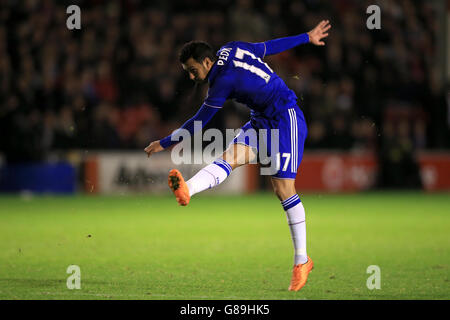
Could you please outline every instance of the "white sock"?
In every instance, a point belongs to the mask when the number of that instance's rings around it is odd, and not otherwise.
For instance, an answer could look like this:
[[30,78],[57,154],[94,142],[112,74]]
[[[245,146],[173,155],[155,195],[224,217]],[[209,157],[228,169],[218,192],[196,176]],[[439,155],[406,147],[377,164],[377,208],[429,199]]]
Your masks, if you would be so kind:
[[217,159],[211,164],[203,168],[199,172],[186,182],[191,197],[195,194],[205,190],[216,186],[223,182],[229,175],[231,173],[232,169],[229,163],[222,159]]
[[286,213],[289,226],[294,247],[294,265],[307,263],[308,257],[307,259],[306,243],[306,232],[305,215],[305,211],[301,201],[297,193],[286,200],[280,201]]

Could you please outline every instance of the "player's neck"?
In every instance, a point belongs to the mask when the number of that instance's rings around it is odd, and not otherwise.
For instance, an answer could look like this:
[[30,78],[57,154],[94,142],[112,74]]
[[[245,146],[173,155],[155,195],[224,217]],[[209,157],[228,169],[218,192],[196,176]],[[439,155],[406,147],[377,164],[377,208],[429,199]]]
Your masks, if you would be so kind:
[[208,81],[209,81],[209,78],[215,65],[216,65],[217,60],[213,61],[209,69],[207,74],[206,75],[205,79]]

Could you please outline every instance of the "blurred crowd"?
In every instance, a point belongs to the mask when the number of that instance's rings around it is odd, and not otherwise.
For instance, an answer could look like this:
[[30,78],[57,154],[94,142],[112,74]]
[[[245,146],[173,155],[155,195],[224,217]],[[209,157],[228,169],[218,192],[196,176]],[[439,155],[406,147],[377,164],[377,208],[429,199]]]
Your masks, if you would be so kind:
[[[109,1],[105,0],[72,1],[31,0],[19,1],[3,0],[0,5],[0,119],[1,149],[9,161],[40,160],[51,150],[72,149],[142,149],[150,142],[167,135],[195,113],[205,96],[206,85],[194,86],[178,63],[178,51],[182,44],[193,39],[205,40],[217,49],[227,42],[237,40],[256,42],[302,33],[310,30],[322,19],[330,20],[332,27],[325,47],[302,46],[265,59],[296,93],[308,123],[309,133],[306,143],[306,149],[331,149],[381,151],[389,153],[386,148],[403,148],[405,140],[411,150],[430,148],[448,148],[446,84],[439,77],[440,67],[436,62],[438,36],[437,11],[432,1],[379,1],[382,11],[381,30],[368,30],[366,26],[366,8],[374,1],[317,1],[227,0],[205,1],[198,0],[158,1],[134,0]],[[248,119],[248,110],[233,102],[228,102],[208,126],[221,128],[239,128]],[[81,30],[68,30],[66,7],[75,3],[81,7]]]

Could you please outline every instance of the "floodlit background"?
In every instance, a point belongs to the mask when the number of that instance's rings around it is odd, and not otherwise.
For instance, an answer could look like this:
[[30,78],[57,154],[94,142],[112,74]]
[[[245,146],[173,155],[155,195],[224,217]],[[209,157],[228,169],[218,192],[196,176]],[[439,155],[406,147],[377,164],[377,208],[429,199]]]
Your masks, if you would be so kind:
[[[322,264],[310,286],[310,298],[448,298],[448,219],[450,180],[450,2],[442,0],[354,1],[186,0],[178,1],[108,0],[74,1],[31,0],[21,1],[5,0],[0,3],[0,214],[2,261],[8,261],[7,268],[0,267],[0,298],[73,298],[65,288],[65,267],[82,260],[93,273],[85,273],[93,285],[82,298],[293,298],[283,291],[290,281],[291,243],[281,210],[267,177],[260,175],[256,165],[238,168],[221,187],[203,193],[189,210],[180,215],[167,186],[167,171],[176,166],[189,178],[203,163],[173,165],[169,150],[148,159],[143,150],[150,142],[168,135],[195,114],[204,99],[207,87],[193,85],[177,60],[181,44],[191,40],[206,40],[216,49],[233,40],[256,42],[307,32],[324,18],[333,25],[324,47],[304,45],[265,59],[295,93],[308,125],[304,157],[295,183],[309,215],[308,238]],[[190,264],[186,257],[167,245],[180,246],[170,228],[171,223],[178,223],[181,230],[200,239],[187,237],[185,252],[199,245],[205,257],[212,253],[241,270],[235,254],[248,257],[261,251],[275,267],[266,272],[285,272],[254,291],[245,283],[226,286],[233,279],[219,270],[209,289],[185,286],[181,293],[168,287],[179,280],[175,268],[171,274],[171,263],[186,262],[194,284],[211,278],[206,270],[204,279],[194,271],[213,268],[207,257]],[[397,268],[387,275],[398,281],[379,296],[366,296],[365,267],[378,262],[369,254],[373,248],[383,263]],[[205,128],[238,129],[249,119],[249,109],[230,100]],[[359,258],[360,270],[346,269],[353,276],[343,280],[329,252],[330,247],[343,266],[350,247]],[[81,30],[68,30],[66,7],[75,4],[81,8]],[[374,4],[381,8],[381,30],[368,30],[366,7]],[[266,259],[250,260],[250,269],[259,270],[246,278],[263,276]],[[416,262],[424,252],[432,252],[426,274]],[[411,279],[435,278],[424,287],[408,287]],[[213,230],[224,223],[213,235],[196,228],[203,223]],[[344,295],[341,284],[329,289],[329,279],[346,282]],[[148,270],[158,279],[157,289],[145,275]],[[258,209],[266,219],[252,225]],[[107,265],[114,280],[101,279]],[[228,233],[227,224],[235,226],[236,239]],[[199,224],[182,225],[189,215]],[[247,227],[254,231],[255,239],[248,238]],[[399,230],[406,232],[400,240],[394,234]],[[69,244],[78,260],[67,253]],[[127,287],[124,279],[132,279],[133,285]],[[216,286],[226,284],[223,294]],[[151,254],[152,264],[142,257]],[[102,234],[101,243],[91,244]],[[248,250],[236,254],[236,247]],[[374,218],[383,217],[393,225]],[[28,261],[20,256],[30,252]],[[123,253],[116,255],[112,245]],[[403,259],[392,263],[392,256]]]
[[[309,126],[304,165],[299,172],[307,171],[307,177],[298,183],[305,189],[327,190],[385,188],[389,187],[441,189],[450,187],[450,173],[441,165],[450,166],[448,150],[450,146],[448,99],[449,63],[448,9],[446,1],[379,1],[381,12],[381,30],[369,30],[366,26],[368,1],[172,1],[28,1],[2,1],[0,17],[0,53],[1,149],[3,166],[22,164],[43,164],[51,160],[69,164],[78,172],[73,191],[90,191],[85,181],[91,179],[99,193],[107,187],[100,174],[88,177],[80,171],[97,151],[139,151],[144,159],[142,150],[150,142],[166,136],[194,114],[205,96],[205,87],[195,88],[178,63],[177,54],[181,45],[192,39],[207,40],[217,49],[228,41],[239,40],[257,42],[309,31],[322,19],[330,19],[332,28],[325,47],[304,45],[267,59],[274,69],[296,93]],[[229,100],[207,128],[237,129],[248,120],[248,109]],[[68,30],[66,8],[76,2],[81,8],[81,30]],[[2,171],[1,189],[8,192],[28,188],[25,181],[12,181],[7,172]],[[137,170],[160,183],[160,177],[143,166],[138,169],[131,168],[124,180],[136,180]],[[316,160],[321,163],[312,167],[310,154],[317,150],[327,150]],[[143,179],[137,182],[144,191],[153,188]],[[120,176],[120,168],[115,167],[109,174]],[[264,178],[252,190],[264,187]],[[100,154],[99,173],[105,164]]]

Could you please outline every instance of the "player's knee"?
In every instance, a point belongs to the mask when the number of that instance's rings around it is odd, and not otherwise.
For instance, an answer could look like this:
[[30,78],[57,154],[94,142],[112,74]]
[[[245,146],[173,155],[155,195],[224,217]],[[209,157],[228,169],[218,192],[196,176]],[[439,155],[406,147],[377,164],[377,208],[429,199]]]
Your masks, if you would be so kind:
[[296,192],[289,189],[276,189],[275,192],[280,201],[287,199],[296,193]]
[[288,180],[273,179],[272,182],[274,191],[276,195],[280,200],[281,201],[287,199],[296,193],[295,185],[294,181]]
[[250,148],[244,145],[239,144],[235,144],[233,145],[232,145],[226,150],[222,156],[223,159],[229,163],[233,170],[238,167],[246,164],[250,162],[255,156],[254,151]]
[[240,166],[240,164],[236,161],[235,157],[231,156],[229,153],[225,152],[222,156],[222,159],[226,161],[231,167],[233,170]]

